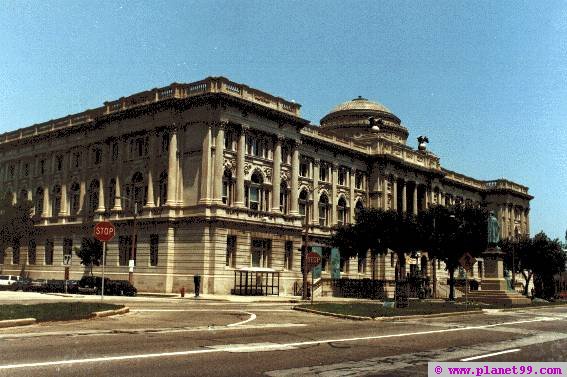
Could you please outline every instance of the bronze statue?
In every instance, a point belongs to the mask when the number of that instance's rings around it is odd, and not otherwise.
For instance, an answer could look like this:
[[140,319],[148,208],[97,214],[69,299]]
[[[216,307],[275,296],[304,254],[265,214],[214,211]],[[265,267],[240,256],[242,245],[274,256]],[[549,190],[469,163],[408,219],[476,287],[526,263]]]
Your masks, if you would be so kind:
[[488,225],[487,223],[488,231],[488,246],[496,246],[498,243],[500,239],[500,227],[497,219],[495,216],[493,211],[491,211],[488,220]]

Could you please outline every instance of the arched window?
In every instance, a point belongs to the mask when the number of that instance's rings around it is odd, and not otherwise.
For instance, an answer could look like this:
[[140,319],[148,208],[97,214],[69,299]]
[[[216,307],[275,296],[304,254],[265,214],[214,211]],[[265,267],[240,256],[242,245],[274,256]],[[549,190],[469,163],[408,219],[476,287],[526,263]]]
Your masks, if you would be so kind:
[[22,189],[19,194],[18,202],[24,202],[28,200],[28,194],[27,190],[23,189]]
[[39,216],[43,213],[44,190],[40,187],[36,189],[34,200],[35,214]]
[[360,198],[359,200],[357,200],[355,207],[355,216],[357,216],[364,208],[363,202]]
[[77,215],[80,207],[80,186],[78,182],[73,182],[70,188],[69,196],[70,208],[70,215],[73,216]]
[[[131,187],[131,202],[130,200],[131,211],[137,210],[138,214],[141,211],[146,201],[147,193],[147,188],[144,181],[144,178],[141,172],[137,172],[132,176]],[[134,208],[134,202],[137,205]]]
[[347,204],[345,199],[342,195],[338,200],[337,209],[337,224],[339,225],[343,225],[347,223]]
[[99,181],[95,179],[93,180],[92,180],[89,186],[88,191],[87,198],[88,196],[87,214],[88,216],[94,214],[94,213],[98,207],[99,203]]
[[61,186],[59,185],[55,185],[52,191],[52,217],[57,217],[59,214],[61,210]]
[[252,175],[250,182],[248,186],[246,201],[247,201],[248,208],[258,211],[265,210],[265,201],[266,201],[264,188],[263,187],[263,179],[261,174],[256,170]]
[[280,210],[283,214],[287,214],[289,211],[289,191],[287,183],[288,182],[282,181],[280,187]]
[[299,200],[299,209],[299,214],[304,217],[304,224],[306,220],[306,218],[305,218],[308,207],[308,203],[309,195],[307,189],[304,189],[300,192],[298,202]]
[[324,193],[320,196],[318,205],[319,207],[319,225],[322,226],[328,226],[329,224],[329,206],[330,208],[328,196]]
[[166,170],[165,170],[160,174],[159,179],[159,201],[158,205],[161,206],[165,205],[165,204],[167,200],[167,185],[168,175]]
[[233,201],[234,181],[232,178],[232,173],[230,169],[225,169],[222,180],[222,202],[227,205],[232,205]]

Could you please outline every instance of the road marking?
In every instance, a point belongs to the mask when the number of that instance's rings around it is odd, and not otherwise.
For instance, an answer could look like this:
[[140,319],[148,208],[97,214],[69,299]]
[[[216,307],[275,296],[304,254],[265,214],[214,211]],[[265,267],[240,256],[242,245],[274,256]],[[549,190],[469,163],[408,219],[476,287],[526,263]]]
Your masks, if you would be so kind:
[[497,352],[489,354],[482,355],[461,359],[461,361],[470,361],[485,358],[499,355],[504,354],[516,352],[520,351],[519,347],[518,349],[514,349]]
[[297,349],[297,347],[289,346],[275,343],[271,342],[266,342],[262,343],[238,344],[232,344],[213,346],[207,346],[207,348],[215,349],[219,349],[225,352],[236,353],[258,352],[275,351],[290,350]]
[[381,357],[372,358],[354,361],[349,361],[338,363],[269,371],[265,372],[266,375],[274,377],[293,377],[298,376],[307,377],[311,376],[322,377],[349,376],[406,375],[411,376],[415,375],[416,367],[426,365],[430,362],[440,362],[456,360],[470,356],[503,350],[511,347],[522,347],[567,339],[567,334],[550,332],[513,340],[506,340],[495,343],[452,347]]
[[[473,326],[451,329],[446,329],[397,334],[381,335],[361,337],[328,339],[295,342],[278,344],[278,343],[264,345],[262,350],[277,350],[283,347],[298,347],[310,345],[374,340],[422,335],[438,334],[450,332],[487,329],[501,326],[548,321],[552,321],[563,320],[560,318],[537,318],[535,319],[500,323],[488,325]],[[201,349],[173,352],[130,355],[115,356],[81,359],[52,361],[46,362],[16,364],[0,365],[0,370],[36,367],[67,365],[77,363],[89,363],[105,361],[109,362],[145,358],[171,357],[205,353],[224,352],[230,352],[231,348],[222,345],[215,349]],[[241,347],[241,352],[258,352],[258,346],[253,344],[251,345],[243,344]],[[563,334],[566,338],[567,335]]]
[[256,319],[256,315],[254,313],[244,312],[245,313],[250,315],[250,317],[246,320],[240,322],[234,323],[232,323],[225,326],[230,327],[242,325],[252,321]]

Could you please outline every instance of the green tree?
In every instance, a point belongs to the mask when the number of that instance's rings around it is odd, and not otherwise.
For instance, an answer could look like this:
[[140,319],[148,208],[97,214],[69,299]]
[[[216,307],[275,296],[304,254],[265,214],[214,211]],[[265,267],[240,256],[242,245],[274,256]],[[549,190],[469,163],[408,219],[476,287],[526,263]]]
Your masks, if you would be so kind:
[[488,212],[483,208],[471,206],[456,205],[451,207],[439,206],[433,206],[419,215],[417,221],[420,235],[419,242],[423,249],[427,250],[430,257],[438,259],[445,263],[449,276],[449,299],[454,300],[455,296],[454,292],[455,282],[454,276],[455,270],[460,265],[459,260],[466,251],[474,257],[479,256],[487,247],[487,224]]
[[565,265],[567,261],[567,256],[562,248],[558,239],[552,240],[542,231],[533,237],[533,258],[531,258],[532,268],[534,276],[535,297],[548,298],[554,298],[555,292],[554,275],[559,273],[565,271]]
[[36,229],[32,220],[33,206],[32,202],[27,200],[12,204],[11,195],[4,195],[0,202],[0,253],[2,254],[0,259],[4,260],[4,250],[8,247],[18,247],[24,241],[36,238]]
[[501,241],[500,246],[502,250],[505,254],[504,259],[504,264],[506,268],[512,271],[516,274],[521,274],[525,281],[523,294],[527,296],[528,294],[528,287],[533,275],[533,266],[537,263],[534,259],[537,255],[534,251],[534,246],[533,239],[526,236],[516,239],[505,239]]
[[80,248],[75,248],[75,252],[77,256],[81,259],[81,264],[88,268],[91,276],[93,275],[93,266],[100,266],[102,260],[103,250],[102,243],[94,238],[83,238]]

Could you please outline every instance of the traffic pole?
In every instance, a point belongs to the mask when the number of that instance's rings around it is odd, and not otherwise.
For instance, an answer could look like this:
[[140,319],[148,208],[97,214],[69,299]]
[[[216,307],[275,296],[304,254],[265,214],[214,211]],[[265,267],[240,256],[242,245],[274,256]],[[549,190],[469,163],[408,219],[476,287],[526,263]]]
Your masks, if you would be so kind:
[[101,297],[101,301],[103,301],[104,295],[105,277],[105,262],[106,246],[106,242],[107,241],[103,242],[103,246],[102,265],[102,276]]

